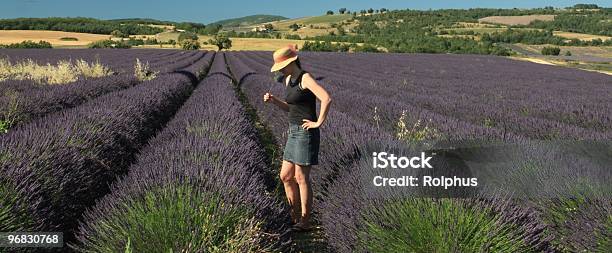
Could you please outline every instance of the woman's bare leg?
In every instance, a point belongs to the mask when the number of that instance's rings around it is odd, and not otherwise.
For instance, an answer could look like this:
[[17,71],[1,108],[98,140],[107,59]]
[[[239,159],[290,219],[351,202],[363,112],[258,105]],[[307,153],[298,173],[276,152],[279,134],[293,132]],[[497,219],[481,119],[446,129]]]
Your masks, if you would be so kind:
[[311,166],[302,166],[295,164],[295,178],[299,186],[299,190],[301,202],[301,221],[302,225],[306,226],[310,226],[310,219],[313,202],[313,193],[311,184],[310,180],[310,176]]
[[291,216],[294,223],[299,222],[300,213],[299,209],[300,203],[300,194],[299,188],[297,182],[295,178],[295,167],[293,163],[287,161],[283,161],[280,174],[280,178],[283,183],[287,199],[289,204],[291,208]]

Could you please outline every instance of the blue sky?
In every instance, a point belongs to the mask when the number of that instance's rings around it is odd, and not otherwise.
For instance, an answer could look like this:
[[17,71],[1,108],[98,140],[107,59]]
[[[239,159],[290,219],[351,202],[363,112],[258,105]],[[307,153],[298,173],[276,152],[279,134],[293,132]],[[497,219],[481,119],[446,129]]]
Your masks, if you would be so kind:
[[33,17],[72,17],[79,16],[105,19],[137,17],[176,21],[188,21],[208,23],[218,20],[255,14],[269,14],[285,16],[292,18],[305,16],[320,15],[329,9],[336,11],[342,7],[352,10],[358,10],[370,8],[404,9],[408,8],[413,9],[468,8],[476,7],[499,8],[528,8],[549,6],[562,7],[570,6],[579,3],[592,3],[607,7],[612,7],[612,0],[594,0],[576,1],[554,0],[499,0],[495,1],[471,0],[359,0],[286,0],[282,1],[274,0],[223,0],[219,1],[185,0],[108,0],[101,1],[80,0],[1,0],[0,9],[0,18]]

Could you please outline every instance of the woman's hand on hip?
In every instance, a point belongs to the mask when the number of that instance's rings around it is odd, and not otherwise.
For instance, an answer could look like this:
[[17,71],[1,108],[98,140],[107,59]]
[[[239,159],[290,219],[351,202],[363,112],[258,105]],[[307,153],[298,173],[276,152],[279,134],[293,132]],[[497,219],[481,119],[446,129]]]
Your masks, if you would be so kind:
[[265,93],[263,97],[264,102],[273,102],[273,101],[275,97],[270,93]]
[[307,130],[313,128],[318,128],[320,125],[320,123],[311,121],[306,119],[303,119],[303,121],[302,128]]

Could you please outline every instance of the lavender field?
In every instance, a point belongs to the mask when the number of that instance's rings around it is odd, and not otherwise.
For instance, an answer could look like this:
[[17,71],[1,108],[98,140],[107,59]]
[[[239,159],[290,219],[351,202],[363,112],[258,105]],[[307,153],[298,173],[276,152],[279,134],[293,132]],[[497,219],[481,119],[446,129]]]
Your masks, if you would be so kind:
[[[95,252],[581,252],[606,252],[612,248],[612,192],[610,187],[612,160],[612,77],[604,74],[518,61],[496,56],[461,55],[340,53],[299,52],[302,64],[333,97],[332,109],[321,131],[320,165],[313,170],[316,230],[306,235],[290,233],[290,216],[277,176],[288,123],[286,113],[263,102],[262,97],[267,91],[281,97],[285,89],[268,70],[272,64],[272,52],[256,51],[226,52],[166,50],[0,50],[0,57],[13,61],[30,59],[41,64],[56,64],[59,60],[78,59],[98,61],[113,70],[111,75],[49,86],[28,80],[0,80],[0,121],[11,123],[0,136],[0,231],[58,231],[64,234],[65,247],[56,251]],[[448,142],[479,148],[494,144],[513,146],[523,157],[521,164],[508,164],[490,160],[471,163],[471,174],[497,180],[491,184],[499,193],[480,188],[468,198],[425,197],[410,192],[370,189],[362,179],[374,174],[374,169],[362,163],[370,156],[371,147],[400,147],[404,150],[450,150]],[[152,76],[145,80],[135,77],[135,59],[149,64]]]

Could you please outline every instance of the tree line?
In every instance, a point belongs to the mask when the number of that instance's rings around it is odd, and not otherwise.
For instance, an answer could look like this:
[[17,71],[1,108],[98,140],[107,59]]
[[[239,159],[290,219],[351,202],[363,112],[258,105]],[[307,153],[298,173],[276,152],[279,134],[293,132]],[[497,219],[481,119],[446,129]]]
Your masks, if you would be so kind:
[[89,18],[18,18],[14,19],[4,19],[0,20],[0,29],[5,30],[47,30],[84,33],[105,34],[110,34],[116,30],[120,31],[124,34],[131,35],[141,34],[146,35],[156,34],[164,31],[163,29],[149,26],[130,23],[123,24],[118,21],[108,21]]
[[0,50],[1,48],[14,49],[22,49],[41,48],[52,48],[52,46],[49,42],[45,41],[33,42],[35,41],[28,40],[23,42],[8,44],[0,44]]
[[200,23],[188,22],[180,22],[180,23],[147,19],[128,19],[106,20],[100,20],[92,18],[85,18],[81,17],[73,18],[68,18],[53,17],[49,18],[27,18],[5,19],[0,19],[0,30],[46,30],[72,32],[100,34],[105,34],[109,35],[115,31],[119,32],[125,36],[134,35],[153,35],[164,31],[164,29],[158,27],[154,27],[144,24],[167,25],[171,25],[178,29],[205,35],[212,34],[217,34],[222,27],[221,25],[205,25]]

